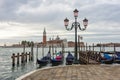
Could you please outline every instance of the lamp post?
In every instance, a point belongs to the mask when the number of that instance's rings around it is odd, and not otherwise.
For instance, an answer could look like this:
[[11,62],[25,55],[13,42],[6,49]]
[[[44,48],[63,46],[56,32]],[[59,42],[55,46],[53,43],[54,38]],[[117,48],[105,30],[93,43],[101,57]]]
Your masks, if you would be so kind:
[[78,63],[77,58],[77,28],[80,28],[78,29],[82,31],[86,30],[86,28],[88,24],[88,20],[85,18],[83,21],[84,28],[81,28],[80,24],[81,23],[77,22],[78,12],[80,12],[76,9],[72,12],[74,12],[75,22],[73,22],[71,28],[68,28],[69,20],[67,18],[64,20],[64,24],[67,31],[68,30],[69,31],[73,29],[74,26],[75,30],[75,52],[74,56],[75,58],[74,63],[77,64]]

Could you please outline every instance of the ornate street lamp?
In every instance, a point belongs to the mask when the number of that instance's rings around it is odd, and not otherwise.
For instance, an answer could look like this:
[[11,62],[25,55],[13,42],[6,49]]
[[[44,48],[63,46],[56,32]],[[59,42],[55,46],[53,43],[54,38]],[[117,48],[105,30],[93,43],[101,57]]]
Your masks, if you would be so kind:
[[88,20],[85,18],[83,21],[84,28],[81,28],[80,24],[81,23],[77,22],[78,12],[80,12],[76,9],[72,12],[74,12],[75,22],[73,22],[71,28],[68,28],[69,20],[67,18],[64,20],[64,24],[66,28],[66,30],[68,30],[69,31],[73,29],[74,26],[75,30],[75,52],[74,56],[75,58],[74,63],[77,64],[78,64],[77,57],[77,28],[80,28],[78,29],[82,31],[86,30],[88,24]]
[[65,27],[67,27],[69,23],[69,20],[66,18],[64,21]]

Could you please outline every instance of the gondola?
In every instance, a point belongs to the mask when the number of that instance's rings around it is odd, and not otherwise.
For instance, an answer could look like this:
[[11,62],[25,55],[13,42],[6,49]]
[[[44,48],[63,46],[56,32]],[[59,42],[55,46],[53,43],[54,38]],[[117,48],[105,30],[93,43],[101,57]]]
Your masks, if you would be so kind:
[[116,52],[115,55],[114,62],[120,64],[120,52]]
[[39,60],[40,59],[37,59],[37,63],[41,65],[42,66],[48,65],[46,64],[50,61],[49,60],[46,56],[44,57],[43,58]]
[[49,52],[48,54],[39,60],[40,59],[37,59],[37,63],[41,65],[39,66],[44,66],[51,62],[51,56]]
[[63,62],[63,55],[60,51],[59,53],[55,54],[53,58],[51,60],[52,66],[56,66],[62,64]]
[[66,58],[66,65],[72,65],[73,61],[74,61],[74,57],[69,51],[68,54]]
[[113,56],[113,54],[108,52],[104,52],[99,55],[101,55],[100,62],[106,64],[112,64],[114,59]]

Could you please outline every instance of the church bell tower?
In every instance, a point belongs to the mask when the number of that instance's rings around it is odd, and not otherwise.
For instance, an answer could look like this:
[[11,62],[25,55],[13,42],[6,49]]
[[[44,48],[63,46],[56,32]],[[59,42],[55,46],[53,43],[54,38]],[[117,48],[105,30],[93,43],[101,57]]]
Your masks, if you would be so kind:
[[47,45],[46,44],[46,29],[44,27],[43,36],[43,44]]

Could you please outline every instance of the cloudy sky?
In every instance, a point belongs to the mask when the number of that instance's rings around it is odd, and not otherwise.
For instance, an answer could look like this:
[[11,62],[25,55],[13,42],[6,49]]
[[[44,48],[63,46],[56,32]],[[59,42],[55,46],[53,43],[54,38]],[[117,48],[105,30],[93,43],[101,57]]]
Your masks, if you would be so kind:
[[83,27],[82,20],[86,17],[89,21],[88,27],[87,27],[86,31],[82,31],[78,30],[78,35],[84,36],[83,37],[83,41],[86,42],[91,43],[96,42],[94,43],[116,42],[120,42],[120,1],[118,0],[0,0],[0,45],[6,44],[17,43],[23,40],[33,41],[37,42],[41,42],[42,40],[42,35],[44,28],[46,28],[47,34],[47,39],[51,38],[49,37],[53,37],[55,38],[58,34],[60,37],[61,38],[67,38],[68,41],[74,41],[74,29],[71,31],[69,31],[65,30],[64,24],[63,20],[67,17],[70,21],[69,27],[71,27],[72,22],[74,22],[73,10],[76,8],[79,10],[78,22],[79,21],[81,25],[81,27]]

